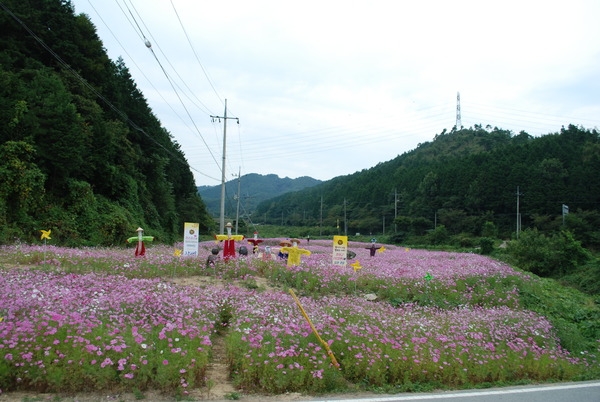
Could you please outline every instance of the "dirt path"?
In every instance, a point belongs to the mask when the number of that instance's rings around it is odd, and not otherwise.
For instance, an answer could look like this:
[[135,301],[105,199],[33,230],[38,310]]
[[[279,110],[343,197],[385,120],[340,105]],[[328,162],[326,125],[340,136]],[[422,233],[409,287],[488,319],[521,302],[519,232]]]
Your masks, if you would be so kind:
[[209,399],[212,395],[217,398],[230,397],[230,399],[240,394],[235,388],[230,379],[226,353],[225,340],[224,335],[216,335],[213,340],[211,359],[210,359],[206,376],[207,380],[207,392]]

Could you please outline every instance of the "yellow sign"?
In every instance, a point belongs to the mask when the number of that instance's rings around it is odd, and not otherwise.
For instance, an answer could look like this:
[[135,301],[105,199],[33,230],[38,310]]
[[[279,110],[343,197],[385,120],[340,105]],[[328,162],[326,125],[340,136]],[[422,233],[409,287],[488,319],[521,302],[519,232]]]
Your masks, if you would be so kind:
[[343,266],[345,267],[347,263],[347,259],[348,237],[346,236],[334,236],[333,241],[333,252],[332,263],[335,265]]

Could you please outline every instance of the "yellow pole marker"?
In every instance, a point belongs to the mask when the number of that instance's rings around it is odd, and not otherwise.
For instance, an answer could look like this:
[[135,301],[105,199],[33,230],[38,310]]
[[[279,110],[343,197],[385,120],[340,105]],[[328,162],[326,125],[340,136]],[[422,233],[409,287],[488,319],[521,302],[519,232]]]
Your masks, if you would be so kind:
[[333,364],[339,369],[340,366],[335,357],[328,344],[322,339],[308,316],[294,292],[293,289],[289,289],[290,294],[291,294],[300,310],[302,314],[310,326],[317,338],[325,348]]

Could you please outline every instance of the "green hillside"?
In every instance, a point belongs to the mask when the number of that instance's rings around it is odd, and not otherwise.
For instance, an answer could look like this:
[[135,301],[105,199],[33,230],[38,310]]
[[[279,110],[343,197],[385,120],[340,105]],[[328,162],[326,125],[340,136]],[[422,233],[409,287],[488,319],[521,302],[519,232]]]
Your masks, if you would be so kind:
[[494,223],[499,238],[509,238],[515,234],[517,217],[517,188],[520,194],[518,200],[521,229],[557,230],[563,227],[562,204],[570,208],[563,224],[578,234],[579,238],[586,246],[597,248],[600,244],[597,229],[600,225],[600,181],[596,179],[600,167],[600,139],[597,131],[573,126],[562,128],[557,132],[534,138],[524,132],[517,134],[496,128],[476,126],[472,128],[443,132],[435,136],[433,141],[422,144],[416,149],[369,169],[351,175],[340,177],[302,191],[283,195],[257,206],[256,213],[266,218],[267,223],[280,224],[284,215],[284,224],[294,226],[303,224],[301,217],[306,215],[305,226],[322,227],[324,234],[348,230],[347,234],[363,233],[394,234],[399,242],[412,236],[424,234],[443,225],[449,235],[467,234],[473,236],[481,236],[486,222]]
[[161,241],[168,242],[178,237],[185,221],[200,222],[204,231],[213,224],[197,191],[190,168],[179,146],[153,113],[122,60],[113,61],[109,59],[91,21],[84,15],[76,15],[70,2],[61,0],[27,1],[8,0],[1,3],[0,14],[0,138],[0,243],[39,238],[41,229],[52,229],[52,240],[61,244],[88,245],[122,244],[140,226]]

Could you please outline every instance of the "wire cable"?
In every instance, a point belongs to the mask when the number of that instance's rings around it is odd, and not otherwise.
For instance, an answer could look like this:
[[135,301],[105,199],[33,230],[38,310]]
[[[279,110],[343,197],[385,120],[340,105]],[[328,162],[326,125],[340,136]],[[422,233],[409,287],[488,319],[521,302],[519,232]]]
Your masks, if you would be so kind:
[[99,98],[112,110],[132,127],[140,132],[170,155],[180,162],[183,163],[198,173],[212,179],[212,177],[205,174],[192,168],[187,161],[178,154],[176,154],[161,144],[133,121],[123,112],[119,109],[102,94],[99,92],[90,84],[76,71],[67,63],[51,48],[38,36],[18,17],[2,2],[0,2],[0,7],[8,14],[31,35],[31,37],[35,40],[58,61],[60,65],[61,65],[87,88]]
[[223,105],[224,103],[221,97],[218,93],[211,80],[206,70],[200,60],[197,54],[193,45],[192,44],[188,34],[180,18],[176,8],[172,0],[170,2],[177,17],[179,23],[183,31],[189,45],[205,76],[210,85],[218,99],[219,99]]
[[[188,109],[182,99],[179,93],[175,87],[171,78],[158,58],[156,54],[152,48],[152,44],[147,38],[138,23],[133,14],[127,5],[127,3],[124,4],[130,13],[132,18],[134,21],[143,38],[145,46],[149,49],[153,56],[156,61],[160,67],[171,87],[175,93],[190,120],[196,129],[200,137],[208,150],[210,155],[217,166],[220,166],[216,159],[205,140],[197,126]],[[132,7],[135,8],[132,3]]]

